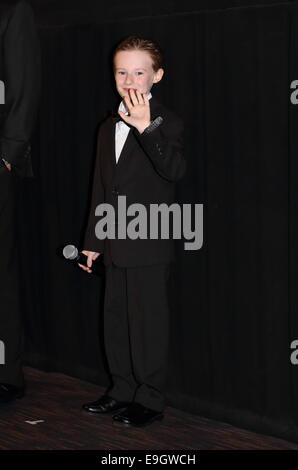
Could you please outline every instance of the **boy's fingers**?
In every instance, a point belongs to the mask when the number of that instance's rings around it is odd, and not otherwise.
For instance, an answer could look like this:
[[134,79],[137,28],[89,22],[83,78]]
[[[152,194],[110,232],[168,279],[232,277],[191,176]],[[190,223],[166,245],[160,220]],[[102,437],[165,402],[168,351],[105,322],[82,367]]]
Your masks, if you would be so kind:
[[123,120],[128,120],[126,119],[130,117],[124,113],[123,112],[119,110],[118,113]]
[[144,93],[143,95],[144,99],[144,103],[148,108],[149,106],[150,108],[149,101],[147,94]]
[[90,269],[86,267],[86,266],[79,263],[78,264],[82,269],[86,271]]
[[128,111],[133,107],[132,101],[131,101],[130,97],[126,96],[124,96],[125,106],[127,107]]
[[78,264],[81,268],[89,273],[93,272],[91,271],[93,270],[91,270],[87,267],[83,265],[82,266],[79,262]]
[[139,103],[141,104],[145,104],[144,95],[145,94],[140,93],[139,90],[136,90],[138,99],[139,99]]
[[138,104],[138,99],[137,90],[131,89],[129,91],[129,95],[134,105],[137,104]]
[[131,123],[131,117],[125,114],[120,111],[118,111],[118,112],[123,120],[129,124]]

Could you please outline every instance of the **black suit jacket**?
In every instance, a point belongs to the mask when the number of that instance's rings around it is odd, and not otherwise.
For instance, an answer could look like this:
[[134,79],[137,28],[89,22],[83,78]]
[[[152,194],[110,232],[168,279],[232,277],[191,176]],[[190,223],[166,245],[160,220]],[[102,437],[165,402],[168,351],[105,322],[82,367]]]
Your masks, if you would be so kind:
[[[125,195],[127,207],[131,204],[136,203],[142,204],[149,210],[149,205],[165,203],[170,206],[175,200],[175,182],[181,178],[185,171],[185,160],[183,154],[183,123],[181,119],[159,102],[153,95],[149,101],[152,120],[161,115],[163,122],[149,134],[144,133],[140,134],[132,125],[117,163],[115,157],[115,128],[118,117],[109,116],[100,127],[98,132],[97,149],[90,214],[84,242],[84,249],[104,253],[104,261],[107,265],[111,260],[118,266],[127,267],[166,263],[174,259],[174,241],[170,239],[119,239],[99,240],[95,233],[95,226],[101,217],[95,215],[96,206],[101,203],[110,203],[115,209],[117,226],[118,220],[117,211],[118,195]],[[127,223],[135,217],[127,217]]]
[[8,3],[1,1],[0,8],[0,80],[4,82],[5,92],[5,102],[0,104],[0,163],[4,159],[11,163],[15,171],[21,176],[32,176],[31,149],[29,140],[33,130],[36,117],[40,94],[41,71],[40,46],[35,25],[33,11],[30,5],[23,1]]

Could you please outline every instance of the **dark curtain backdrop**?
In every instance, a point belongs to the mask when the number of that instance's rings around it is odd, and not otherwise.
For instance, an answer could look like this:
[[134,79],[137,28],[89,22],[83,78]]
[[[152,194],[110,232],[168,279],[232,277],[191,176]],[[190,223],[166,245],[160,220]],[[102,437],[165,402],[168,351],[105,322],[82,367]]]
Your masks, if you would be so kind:
[[240,426],[298,441],[298,366],[290,363],[290,343],[298,337],[297,285],[298,279],[298,107],[290,103],[290,82],[298,77],[298,10],[296,2],[272,2],[258,6],[250,5],[208,10],[205,4],[201,11],[117,19],[46,27],[43,23],[39,28],[43,58],[43,92],[38,123],[33,141],[36,179],[23,182],[20,217],[20,244],[22,248],[22,291],[26,337],[26,364],[49,371],[58,371],[106,386],[109,382],[103,348],[102,325],[103,281],[69,265],[58,257],[57,250],[69,241],[80,246],[88,212],[96,133],[99,123],[119,104],[111,68],[111,52],[121,38],[134,33],[159,41],[165,56],[165,74],[161,83],[153,86],[152,93],[183,118],[185,125],[185,151],[188,167],[187,175],[177,186],[178,203],[204,203],[204,244],[200,251],[184,251],[182,241],[177,243],[177,260],[172,279],[172,319],[168,395],[169,405]]

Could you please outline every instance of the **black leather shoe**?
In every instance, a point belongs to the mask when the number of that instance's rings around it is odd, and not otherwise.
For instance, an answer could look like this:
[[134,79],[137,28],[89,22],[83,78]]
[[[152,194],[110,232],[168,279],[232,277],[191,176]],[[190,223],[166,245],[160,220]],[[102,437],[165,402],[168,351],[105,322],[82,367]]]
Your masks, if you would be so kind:
[[113,416],[113,420],[118,423],[121,423],[130,426],[135,426],[139,427],[147,425],[151,423],[156,420],[161,420],[164,416],[162,412],[157,411],[147,408],[142,405],[138,403],[131,403],[125,410]]
[[97,401],[85,404],[82,407],[84,410],[93,413],[97,413],[101,414],[113,412],[122,409],[126,408],[129,404],[129,402],[126,402],[118,401],[107,395],[103,395],[102,397],[97,400]]
[[10,402],[16,399],[22,398],[24,396],[25,392],[24,393],[24,388],[20,388],[13,385],[2,383],[0,383],[0,405],[6,403]]

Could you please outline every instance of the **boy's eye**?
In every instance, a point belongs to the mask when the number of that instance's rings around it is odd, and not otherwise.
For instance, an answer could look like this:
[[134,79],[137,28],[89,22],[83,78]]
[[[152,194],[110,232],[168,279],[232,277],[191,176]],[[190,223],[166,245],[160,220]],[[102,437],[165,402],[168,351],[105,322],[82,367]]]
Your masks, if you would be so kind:
[[[123,71],[117,71],[119,72],[117,73],[122,75],[126,73]],[[137,75],[139,75],[143,74],[143,72],[137,72]]]

